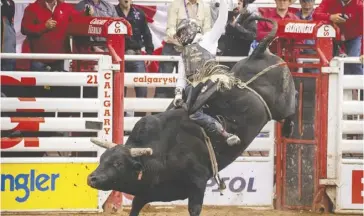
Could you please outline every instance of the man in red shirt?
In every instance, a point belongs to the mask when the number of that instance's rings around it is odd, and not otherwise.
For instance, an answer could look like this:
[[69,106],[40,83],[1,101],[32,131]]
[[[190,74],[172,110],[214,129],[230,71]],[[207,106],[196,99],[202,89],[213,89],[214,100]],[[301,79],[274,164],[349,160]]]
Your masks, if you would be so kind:
[[[363,0],[323,0],[320,4],[315,10],[313,17],[314,20],[318,20],[331,21],[339,27],[342,35],[342,39],[347,55],[353,57],[359,57],[363,52],[362,48],[363,44]],[[363,74],[363,68],[361,64],[345,64],[345,69],[344,67],[345,74]]]
[[[66,32],[68,24],[74,16],[80,15],[80,13],[75,10],[73,6],[60,0],[38,0],[26,7],[21,25],[21,30],[22,34],[26,35],[30,45],[30,51],[33,53],[67,53],[70,51],[69,46],[69,39]],[[64,71],[64,60],[33,60],[31,64],[31,70],[36,71]]]
[[[272,8],[263,10],[260,11],[262,17],[268,18],[272,19],[276,21],[288,19],[293,20],[299,20],[299,18],[293,13],[289,11],[289,6],[295,1],[293,0],[275,0],[276,4],[276,8]],[[257,36],[256,40],[259,42],[267,35],[271,32],[273,25],[270,23],[262,21],[259,21],[257,25]],[[276,47],[274,41],[270,47],[270,49],[272,53],[276,53]]]

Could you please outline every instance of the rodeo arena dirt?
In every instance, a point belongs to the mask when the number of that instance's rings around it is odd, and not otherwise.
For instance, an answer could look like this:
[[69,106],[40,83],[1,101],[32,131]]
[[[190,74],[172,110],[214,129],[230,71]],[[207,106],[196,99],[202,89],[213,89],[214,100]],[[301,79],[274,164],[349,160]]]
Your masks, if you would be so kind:
[[[321,215],[318,213],[313,213],[301,210],[301,211],[288,210],[284,211],[274,210],[262,210],[242,209],[235,206],[227,207],[221,207],[213,206],[211,207],[204,207],[202,213],[201,211],[201,216],[230,216],[243,215],[266,216],[292,216],[296,215],[305,216],[312,216]],[[153,208],[145,207],[139,216],[189,216],[187,207],[165,208],[166,207],[157,208]],[[30,213],[25,214],[11,213],[6,213],[3,215],[11,215],[24,216],[33,215],[46,215],[63,216],[67,215],[78,216],[107,216],[111,215],[128,216],[129,214],[129,210],[123,210],[116,213],[80,213],[52,213],[48,212]],[[342,215],[340,214],[324,214],[329,216],[336,215]]]
[[[126,71],[124,61],[151,61],[155,65],[159,62],[181,62],[180,56],[154,55],[131,55],[124,53],[125,37],[132,34],[130,23],[122,18],[95,17],[83,16],[68,24],[67,32],[71,37],[72,54],[29,53],[25,51],[27,41],[22,41],[16,53],[1,53],[1,60],[16,59],[17,68],[11,71],[1,71],[1,214],[22,216],[31,215],[62,215],[83,216],[87,215],[176,216],[235,216],[246,215],[257,216],[320,215],[363,215],[364,199],[364,162],[363,158],[364,104],[363,100],[364,76],[344,73],[344,65],[363,65],[363,57],[334,57],[333,43],[341,38],[337,26],[329,22],[315,21],[282,20],[277,23],[276,39],[272,45],[277,46],[276,55],[285,60],[276,67],[287,67],[291,72],[288,78],[283,76],[281,84],[288,87],[290,78],[294,84],[296,100],[295,114],[275,120],[273,107],[265,96],[256,85],[264,75],[256,75],[247,83],[236,73],[232,73],[240,92],[250,91],[258,102],[264,121],[246,149],[225,145],[223,149],[234,148],[236,157],[227,164],[222,155],[230,150],[222,150],[219,141],[189,120],[184,109],[171,110],[169,114],[154,116],[150,114],[164,113],[174,98],[154,98],[156,88],[175,89],[177,78],[178,68],[172,73],[130,73]],[[167,9],[172,0],[136,0],[132,3],[155,12],[153,22],[148,18],[152,35],[162,41],[165,31]],[[185,176],[195,172],[193,167],[186,171],[184,158],[193,157],[199,163],[205,159],[203,169],[209,174],[206,189],[200,193],[200,198],[190,195],[200,189]],[[48,72],[33,71],[19,67],[39,59],[64,61],[67,72],[54,71]],[[202,148],[193,147],[178,152],[179,156],[165,155],[152,145],[159,143],[174,145],[191,145],[184,143],[178,144],[177,139],[188,140],[188,136]],[[23,12],[31,0],[15,0],[15,22],[17,38],[24,37],[20,32],[20,24]],[[213,115],[223,125],[238,131],[240,124],[217,112]],[[276,7],[273,0],[257,0],[254,4],[262,11]],[[84,41],[85,37],[104,37],[106,42],[96,44],[102,50],[96,54],[92,49],[96,43]],[[249,57],[216,56],[218,62],[241,62]],[[136,98],[134,87],[148,87],[148,97]],[[104,179],[115,175],[108,168],[119,173],[117,180],[109,182],[112,187],[103,183]],[[173,169],[165,170],[168,165],[159,161],[162,157],[174,164]],[[207,112],[213,110],[215,99],[207,100]],[[151,176],[152,165],[163,174],[157,177]],[[296,50],[308,48],[314,50],[312,54],[302,54]],[[316,44],[306,45],[296,42],[305,40],[315,40]],[[173,200],[166,202],[148,202],[152,197],[156,200]],[[291,4],[291,9],[300,8],[300,3]],[[294,99],[293,90],[285,95]],[[149,145],[134,144],[145,140]],[[156,136],[160,131],[165,132],[162,137]],[[145,164],[145,160],[152,161],[153,165]],[[293,108],[288,101],[285,108]],[[227,88],[221,95],[233,90]],[[155,27],[160,21],[164,26]],[[171,136],[178,129],[180,134]],[[200,91],[209,94],[209,89]],[[96,175],[105,170],[105,175]],[[154,48],[161,49],[161,43]],[[226,167],[219,171],[219,165]],[[250,130],[256,123],[252,121]],[[73,4],[79,1],[69,0]],[[124,86],[127,91],[124,98]],[[232,5],[238,3],[231,0]]]

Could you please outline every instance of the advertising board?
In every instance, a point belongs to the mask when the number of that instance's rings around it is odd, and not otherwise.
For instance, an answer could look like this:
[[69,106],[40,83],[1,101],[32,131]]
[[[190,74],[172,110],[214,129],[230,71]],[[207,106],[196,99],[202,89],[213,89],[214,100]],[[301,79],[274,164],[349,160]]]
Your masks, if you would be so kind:
[[339,205],[340,209],[357,209],[359,210],[364,208],[364,174],[363,165],[359,164],[342,164],[340,175],[340,179],[341,179],[339,183],[340,187],[338,187],[338,200],[337,204]]
[[98,191],[87,186],[87,176],[96,168],[97,164],[95,163],[53,164],[48,164],[38,163],[36,164],[1,164],[1,206],[2,211],[27,210],[43,210],[91,209],[97,210],[98,205]]
[[250,206],[271,206],[273,201],[273,167],[270,166],[270,163],[254,162],[235,162],[220,172],[220,176],[225,182],[227,189],[223,191],[223,195],[221,196],[215,181],[210,179],[207,184],[204,203],[207,205],[227,205]]
[[[242,162],[236,161],[220,172],[220,176],[225,182],[227,188],[223,192],[222,196],[218,190],[216,182],[212,179],[208,180],[204,200],[204,205],[215,205],[228,206],[232,205],[241,206],[258,206],[270,208],[273,206],[273,167],[271,163],[261,162]],[[186,200],[176,201],[166,203],[162,202],[158,202],[150,203],[153,205],[157,205],[161,206],[166,205],[187,205],[188,203],[187,198]],[[123,205],[130,205],[133,197],[128,195],[123,195]]]

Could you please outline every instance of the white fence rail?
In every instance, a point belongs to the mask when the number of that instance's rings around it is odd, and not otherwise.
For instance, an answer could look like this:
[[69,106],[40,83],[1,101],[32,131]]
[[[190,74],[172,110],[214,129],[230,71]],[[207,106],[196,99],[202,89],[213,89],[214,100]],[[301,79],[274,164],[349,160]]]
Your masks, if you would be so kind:
[[[53,152],[69,152],[70,150],[74,151],[85,152],[94,151],[98,151],[99,149],[98,147],[91,143],[89,138],[71,137],[39,137],[39,148],[29,148],[25,147],[24,139],[19,144],[15,146],[10,149],[2,149],[3,152],[15,151],[32,152],[38,152],[40,148],[42,151]],[[46,162],[46,163],[50,162],[48,156],[42,163]],[[35,163],[37,159],[40,162],[39,158],[33,158]],[[12,158],[6,158],[6,162],[10,162],[8,161]],[[24,160],[19,158],[16,160],[22,161]],[[93,158],[97,161],[99,159]],[[85,160],[90,160],[86,158]],[[80,160],[83,158],[79,158]]]
[[[363,156],[363,139],[364,123],[363,119],[364,111],[364,102],[358,98],[353,98],[351,92],[364,89],[364,75],[344,75],[344,64],[360,63],[359,58],[334,58],[331,63],[331,67],[335,67],[339,69],[339,74],[330,74],[329,87],[328,134],[333,135],[328,137],[328,141],[327,174],[329,179],[333,179],[336,183],[336,196],[335,211],[339,213],[341,212],[354,213],[363,213],[363,208],[364,193],[362,190],[364,182],[364,171],[363,167],[364,163]],[[357,119],[347,120],[348,116],[354,117],[354,115],[359,115]],[[345,96],[346,93],[350,96]]]
[[95,87],[99,85],[98,84],[90,81],[90,79],[94,79],[99,80],[99,74],[83,72],[76,72],[70,73],[65,76],[64,72],[54,72],[50,73],[38,72],[29,71],[15,72],[17,73],[11,72],[7,72],[3,71],[2,74],[4,76],[8,76],[15,79],[19,80],[24,79],[31,79],[37,77],[36,81],[37,85],[63,86],[82,86]]
[[34,101],[21,101],[17,98],[1,98],[1,102],[2,106],[1,110],[4,112],[15,112],[18,108],[27,109],[43,109],[47,112],[97,112],[102,104],[102,100],[85,98],[84,99],[72,98],[38,98]]
[[[93,122],[100,122],[100,119],[96,118],[41,118],[44,120],[39,124],[39,128],[37,128],[37,131],[49,131],[47,132],[54,131],[62,131],[85,132],[96,132],[100,131],[98,129],[88,128],[85,127],[86,123],[90,121]],[[21,118],[24,120],[21,120],[17,121],[18,118],[6,117],[2,117],[1,120],[1,129],[4,130],[12,130],[16,128],[20,123],[28,123],[33,122],[33,118]]]

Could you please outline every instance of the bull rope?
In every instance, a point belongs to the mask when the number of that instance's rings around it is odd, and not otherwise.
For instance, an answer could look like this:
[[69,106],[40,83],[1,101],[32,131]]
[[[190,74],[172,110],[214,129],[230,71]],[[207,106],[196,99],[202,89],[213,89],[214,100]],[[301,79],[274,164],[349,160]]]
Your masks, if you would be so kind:
[[269,120],[272,120],[272,115],[270,110],[267,104],[260,94],[258,93],[253,89],[248,86],[251,83],[262,75],[274,68],[280,66],[288,64],[285,62],[279,62],[279,63],[272,65],[268,67],[261,71],[246,82],[242,82],[241,80],[237,79],[237,81],[236,86],[241,89],[247,88],[249,90],[255,94],[263,103],[267,111],[269,116]]
[[228,71],[226,66],[220,65],[214,60],[208,60],[204,65],[200,71],[191,77],[191,81],[187,80],[188,83],[195,87],[200,83],[204,83],[208,80],[219,83],[217,87],[218,91],[230,90],[234,85],[240,89],[247,89],[254,93],[257,97],[261,100],[265,107],[269,116],[269,120],[272,120],[272,115],[270,110],[267,104],[261,95],[255,91],[255,90],[248,86],[252,82],[272,69],[287,64],[286,62],[280,62],[276,64],[270,66],[261,71],[255,75],[249,80],[246,83],[237,78],[232,73]]
[[216,160],[216,155],[209,137],[208,136],[205,131],[202,127],[200,127],[204,137],[205,143],[207,147],[209,154],[212,170],[214,179],[219,186],[218,188],[220,192],[220,195],[224,195],[222,194],[222,190],[226,189],[226,185],[225,184],[220,178],[218,168],[218,164]]

